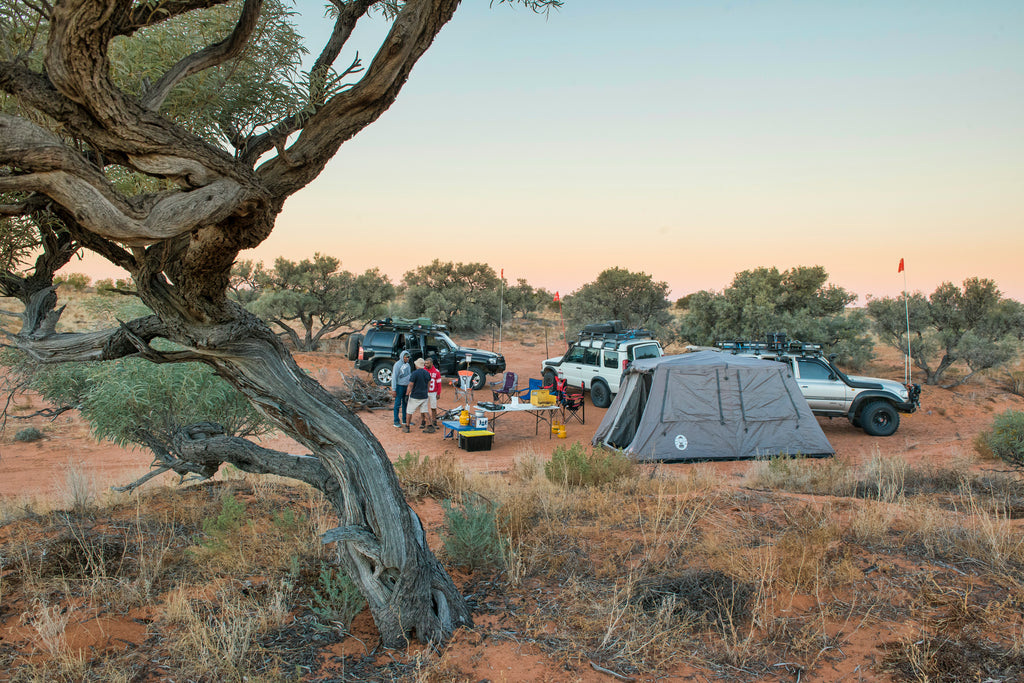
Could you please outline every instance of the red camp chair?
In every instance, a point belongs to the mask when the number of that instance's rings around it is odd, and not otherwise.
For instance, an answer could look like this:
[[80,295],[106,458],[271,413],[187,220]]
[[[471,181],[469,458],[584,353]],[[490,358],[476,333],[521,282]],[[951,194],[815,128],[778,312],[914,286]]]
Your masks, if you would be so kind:
[[581,424],[585,424],[585,412],[584,389],[568,386],[565,380],[556,378],[555,383],[555,387],[557,394],[557,404],[559,405],[563,424],[567,424],[570,419],[574,419]]

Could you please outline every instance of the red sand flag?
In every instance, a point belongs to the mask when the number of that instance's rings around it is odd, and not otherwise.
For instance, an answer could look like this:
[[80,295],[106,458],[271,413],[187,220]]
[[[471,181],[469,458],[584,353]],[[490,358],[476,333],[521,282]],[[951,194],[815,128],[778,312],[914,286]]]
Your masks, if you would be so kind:
[[898,273],[904,271],[904,260],[902,257],[899,262],[898,271]]
[[554,295],[553,301],[555,302],[559,302],[560,301],[559,292],[556,291]]

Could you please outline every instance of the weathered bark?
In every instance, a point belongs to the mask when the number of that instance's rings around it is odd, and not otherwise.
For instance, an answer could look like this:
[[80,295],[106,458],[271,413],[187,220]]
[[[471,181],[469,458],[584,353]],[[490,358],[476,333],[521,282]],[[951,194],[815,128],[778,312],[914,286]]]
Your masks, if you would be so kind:
[[[459,625],[471,623],[469,608],[427,546],[422,525],[403,497],[395,473],[379,442],[352,412],[302,372],[269,327],[226,299],[230,270],[239,252],[266,240],[286,199],[317,177],[341,145],[389,109],[417,62],[458,7],[460,0],[405,0],[382,46],[359,83],[320,102],[310,93],[312,108],[236,144],[234,155],[154,111],[180,79],[242,53],[261,6],[260,0],[245,0],[233,33],[208,49],[184,56],[140,98],[117,89],[107,54],[111,40],[173,16],[226,0],[182,0],[153,7],[130,0],[63,0],[32,5],[49,18],[44,70],[34,71],[31,60],[0,61],[0,89],[32,115],[0,117],[0,192],[26,194],[29,201],[4,201],[5,216],[46,204],[63,221],[66,241],[59,255],[66,260],[79,247],[90,249],[129,272],[155,316],[126,323],[118,329],[83,335],[57,334],[51,268],[22,292],[28,311],[17,344],[41,361],[104,360],[134,355],[157,361],[199,360],[210,365],[284,431],[311,451],[299,460],[198,431],[165,454],[172,470],[205,474],[219,457],[314,483],[337,507],[341,525],[324,540],[340,543],[343,566],[367,599],[385,644],[399,645],[412,635],[425,642],[443,643]],[[381,0],[356,0],[340,6],[335,29],[315,65],[320,75],[335,61],[358,20]],[[106,175],[110,164],[175,182],[179,189],[125,196]],[[173,354],[155,352],[147,343],[155,337],[169,338],[187,349]],[[256,162],[276,147],[278,152],[254,169]]]
[[310,450],[330,476],[331,486],[338,486],[337,494],[320,488],[337,505],[341,524],[324,539],[342,543],[342,564],[366,599],[386,645],[402,645],[411,634],[423,642],[445,642],[457,627],[471,624],[470,610],[445,571],[428,548],[421,522],[405,501],[391,463],[378,440],[352,412],[305,374],[268,328],[254,318],[252,334],[222,345],[208,356],[208,362],[276,424]]

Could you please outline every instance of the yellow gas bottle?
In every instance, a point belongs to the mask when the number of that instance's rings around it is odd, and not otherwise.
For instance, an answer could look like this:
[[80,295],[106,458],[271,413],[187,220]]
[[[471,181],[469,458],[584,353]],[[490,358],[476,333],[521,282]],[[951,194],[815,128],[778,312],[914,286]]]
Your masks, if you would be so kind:
[[459,422],[461,426],[467,426],[469,423],[469,414],[468,410],[464,409],[460,413]]

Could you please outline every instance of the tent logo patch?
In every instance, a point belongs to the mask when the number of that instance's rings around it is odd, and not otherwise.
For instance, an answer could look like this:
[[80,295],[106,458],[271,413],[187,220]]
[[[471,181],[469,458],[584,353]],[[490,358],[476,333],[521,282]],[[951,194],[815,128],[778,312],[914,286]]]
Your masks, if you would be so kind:
[[688,442],[685,436],[680,434],[675,437],[674,443],[677,449],[681,451],[685,450],[688,446]]

